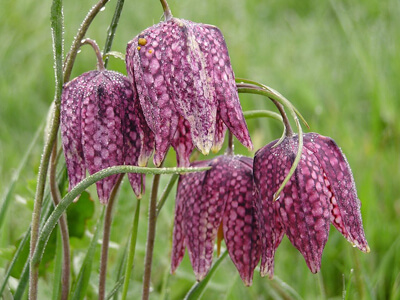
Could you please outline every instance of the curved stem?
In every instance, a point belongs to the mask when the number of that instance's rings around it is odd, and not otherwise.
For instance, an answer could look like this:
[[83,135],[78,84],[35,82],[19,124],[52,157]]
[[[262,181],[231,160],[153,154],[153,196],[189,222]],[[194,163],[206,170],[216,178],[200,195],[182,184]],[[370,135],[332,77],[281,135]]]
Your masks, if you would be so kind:
[[45,246],[52,231],[63,213],[76,197],[82,193],[88,187],[100,180],[111,175],[123,173],[134,173],[157,174],[177,174],[191,172],[205,171],[210,169],[210,167],[192,168],[151,168],[131,166],[124,165],[122,166],[116,166],[107,168],[87,177],[75,186],[60,202],[48,218],[40,233],[33,255],[31,255],[31,266],[37,269],[41,261]]
[[120,175],[111,193],[106,209],[104,222],[103,233],[102,245],[101,254],[100,268],[99,283],[99,291],[98,300],[105,300],[106,282],[106,275],[107,269],[108,253],[110,237],[111,228],[112,220],[112,214],[113,208],[115,201],[123,176],[124,175]]
[[104,64],[101,52],[98,45],[97,44],[94,40],[88,38],[83,40],[82,39],[81,45],[89,44],[92,47],[96,54],[97,60],[97,65],[98,71],[103,71],[105,67],[104,68]]
[[154,175],[152,190],[150,198],[149,210],[148,233],[147,238],[146,253],[144,270],[143,285],[142,300],[148,300],[149,298],[150,283],[152,262],[154,246],[155,236],[156,223],[157,219],[157,195],[160,178],[159,174]]
[[52,31],[55,59],[56,81],[56,88],[54,100],[53,117],[49,129],[49,134],[44,147],[41,159],[40,164],[32,216],[31,231],[30,254],[31,259],[30,266],[30,279],[29,296],[30,300],[37,300],[38,271],[37,266],[34,264],[33,257],[36,251],[39,233],[39,229],[40,213],[42,205],[44,190],[50,158],[54,142],[56,139],[60,122],[60,111],[62,84],[69,80],[72,68],[82,39],[86,33],[89,26],[94,18],[100,10],[109,0],[101,0],[93,7],[84,20],[76,36],[66,61],[65,66],[64,76],[62,76],[63,34],[62,2],[54,0],[51,8]]
[[234,153],[233,136],[230,130],[228,130],[228,145],[226,151],[225,150],[226,155],[228,155],[232,156]]
[[122,300],[126,300],[128,290],[131,273],[132,272],[135,253],[138,228],[139,219],[140,213],[140,206],[141,200],[137,198],[137,203],[134,217],[133,221],[132,230],[129,247],[128,258],[126,264],[125,274],[124,279],[122,295]]
[[[279,196],[282,191],[287,183],[291,178],[295,171],[297,166],[301,159],[303,144],[303,133],[302,128],[297,117],[298,115],[301,116],[295,109],[291,102],[277,92],[266,86],[248,81],[246,81],[251,83],[237,83],[238,92],[257,94],[268,97],[270,100],[279,102],[288,108],[295,122],[296,126],[298,130],[298,148],[296,156],[291,168],[283,181],[278,189],[275,193],[273,199],[275,201],[279,199]],[[276,146],[283,140],[281,139],[274,145]],[[281,116],[283,117],[287,115],[285,114]],[[307,126],[309,124],[305,123]]]
[[169,21],[173,17],[170,9],[168,4],[166,0],[160,0],[162,6],[164,11],[164,17],[165,21]]
[[[62,290],[61,297],[62,300],[68,300],[70,281],[70,256],[69,235],[66,214],[64,213],[59,220],[59,224],[62,244],[63,252],[62,277],[62,282],[61,286]],[[50,189],[54,205],[57,206],[61,200],[61,195],[57,183],[56,178],[57,156],[57,140],[54,143],[51,159],[50,169],[49,173]]]
[[72,70],[73,65],[77,55],[79,49],[81,45],[81,42],[85,35],[91,23],[95,17],[99,12],[105,5],[109,0],[101,0],[93,6],[87,15],[82,23],[67,55],[67,58],[65,62],[64,73],[64,82],[69,81]]

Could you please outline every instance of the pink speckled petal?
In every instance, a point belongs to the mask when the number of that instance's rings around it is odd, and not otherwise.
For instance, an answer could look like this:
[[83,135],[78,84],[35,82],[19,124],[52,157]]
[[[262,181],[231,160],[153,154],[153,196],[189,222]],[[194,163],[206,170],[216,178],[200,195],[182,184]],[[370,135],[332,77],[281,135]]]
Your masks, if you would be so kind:
[[[124,81],[125,87],[125,92],[126,96],[122,97],[123,107],[123,115],[122,117],[123,123],[124,145],[123,143],[124,164],[138,166],[139,164],[139,158],[142,146],[142,137],[138,114],[135,102],[138,103],[137,94],[132,88],[130,81],[126,77]],[[132,188],[137,197],[141,197],[141,194],[144,193],[145,181],[145,174],[129,173],[128,178]]]
[[304,146],[312,151],[318,158],[324,172],[325,182],[331,192],[330,202],[331,216],[331,222],[348,241],[359,248],[362,252],[370,252],[369,247],[364,232],[360,209],[361,203],[357,195],[354,179],[349,165],[343,153],[334,141],[330,138],[314,133],[309,133],[304,136]]
[[[193,205],[201,197],[202,191],[202,184],[205,176],[205,172],[197,172],[195,173],[190,173],[180,176],[178,184],[176,199],[174,227],[173,234],[172,256],[171,263],[171,273],[174,273],[182,260],[184,255],[186,243],[186,237],[187,233],[183,225],[185,214],[188,215],[192,214],[189,205]],[[207,166],[208,161],[200,161],[202,162],[197,162],[192,165],[194,167],[200,167]]]
[[[255,204],[256,213],[263,216],[258,218],[260,226],[260,234],[262,237],[262,243],[263,247],[261,258],[260,272],[262,276],[268,275],[271,280],[273,278],[274,268],[274,259],[275,253],[284,235],[284,229],[282,223],[282,219],[279,212],[279,201],[273,202],[274,194],[285,177],[284,168],[279,167],[288,163],[288,157],[279,155],[279,150],[275,153],[273,146],[276,142],[272,142],[256,152],[254,160],[254,179],[256,190],[256,199],[259,199],[260,204]],[[256,205],[261,205],[260,209]],[[282,216],[285,218],[285,214]]]
[[220,116],[229,129],[245,147],[252,149],[253,146],[242,111],[236,86],[234,73],[232,69],[227,47],[223,35],[217,27],[209,25],[204,25],[204,27],[208,27],[210,34],[209,40],[210,44],[210,57],[209,61],[212,61],[209,67],[213,66],[213,81],[217,99],[218,101],[218,107]]
[[[112,71],[105,70],[100,72],[96,70],[97,75],[87,82],[83,100],[81,113],[82,119],[82,143],[86,166],[90,174],[92,174],[105,168],[116,165],[122,165],[124,161],[123,154],[123,145],[122,122],[121,118],[122,114],[122,97],[126,96],[125,92],[126,88],[123,75]],[[106,204],[119,175],[112,175],[96,183],[99,197],[101,203]]]
[[62,140],[66,163],[69,180],[69,191],[78,183],[85,178],[86,169],[85,165],[82,145],[81,122],[81,109],[82,101],[87,80],[89,80],[96,74],[92,72],[88,72],[72,80],[64,85],[61,98],[61,116],[60,116]]
[[134,78],[134,82],[136,86],[140,101],[141,106],[148,125],[155,135],[155,154],[153,160],[156,166],[160,166],[167,152],[177,128],[179,118],[165,83],[166,80],[163,75],[161,65],[161,57],[163,50],[159,41],[165,38],[165,34],[162,30],[162,23],[157,25],[149,28],[136,37],[128,44],[126,60],[128,73],[130,78]]
[[219,112],[217,110],[217,115],[215,133],[212,149],[212,152],[216,153],[222,148],[224,141],[225,135],[227,128],[222,119],[220,116]]
[[178,167],[188,167],[190,164],[190,156],[194,147],[191,136],[190,131],[190,125],[186,120],[181,117],[178,124],[178,128],[172,141],[172,145],[176,151],[177,163]]
[[261,250],[261,241],[259,235],[256,218],[255,210],[253,206],[253,187],[252,164],[251,158],[244,163],[237,157],[224,156],[225,161],[220,165],[226,169],[222,175],[227,179],[225,183],[226,189],[225,193],[221,193],[219,197],[223,197],[226,203],[223,219],[223,229],[225,242],[231,258],[239,272],[244,283],[248,286],[251,286],[254,270],[260,260]]

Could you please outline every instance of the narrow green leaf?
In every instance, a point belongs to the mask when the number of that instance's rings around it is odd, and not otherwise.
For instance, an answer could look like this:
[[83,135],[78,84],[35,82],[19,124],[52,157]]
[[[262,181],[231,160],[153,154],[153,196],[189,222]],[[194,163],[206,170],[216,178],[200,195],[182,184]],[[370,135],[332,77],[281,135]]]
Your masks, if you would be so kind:
[[19,178],[21,173],[22,169],[26,166],[29,155],[32,153],[33,148],[36,144],[41,133],[43,129],[44,124],[41,124],[36,131],[36,132],[24,155],[21,160],[19,165],[17,169],[14,173],[11,178],[11,182],[9,183],[8,187],[1,200],[0,215],[0,229],[1,229],[7,210],[12,198],[12,195],[15,185]]
[[51,8],[51,26],[53,42],[53,46],[54,64],[56,88],[55,97],[55,103],[58,104],[60,103],[63,81],[63,30],[63,4],[62,0],[53,0]]
[[85,297],[87,288],[88,288],[90,276],[92,271],[92,266],[96,249],[102,226],[104,215],[105,210],[103,209],[102,213],[96,225],[96,229],[83,262],[77,278],[76,279],[73,285],[71,293],[71,299],[73,300],[84,299]]
[[208,283],[219,266],[228,253],[227,249],[215,262],[206,276],[203,280],[194,284],[185,297],[184,300],[193,300],[200,299],[206,288]]
[[62,268],[62,260],[63,256],[62,243],[60,231],[57,231],[56,250],[55,260],[54,273],[54,278],[52,295],[52,299],[60,299],[61,288]]
[[[108,29],[107,36],[103,53],[112,53],[110,52],[112,45],[113,41],[118,24],[120,17],[124,4],[124,0],[118,0],[111,23]],[[104,64],[105,68],[107,67],[108,63],[108,58],[107,56]],[[125,58],[122,59],[125,60]]]
[[125,277],[123,285],[122,299],[125,300],[128,292],[130,278],[133,267],[134,258],[135,254],[137,237],[138,228],[140,212],[140,203],[141,203],[140,199],[137,199],[137,204],[133,221],[132,230],[129,247],[127,263],[126,264]]
[[124,276],[122,276],[116,283],[114,287],[106,297],[105,299],[107,300],[111,299],[111,298],[116,296],[118,291],[122,286],[124,282]]

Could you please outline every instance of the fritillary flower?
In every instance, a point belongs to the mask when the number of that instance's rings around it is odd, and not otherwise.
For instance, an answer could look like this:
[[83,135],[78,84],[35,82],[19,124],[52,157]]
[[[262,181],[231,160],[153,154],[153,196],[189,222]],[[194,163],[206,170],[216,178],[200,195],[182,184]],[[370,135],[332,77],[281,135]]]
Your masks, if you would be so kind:
[[[175,136],[186,132],[189,136],[183,138],[185,144],[183,152],[177,153],[184,157],[177,160],[181,164],[188,164],[188,156],[195,145],[203,154],[208,154],[211,149],[215,152],[221,149],[227,127],[239,140],[245,147],[252,148],[252,144],[242,112],[234,77],[226,44],[222,34],[219,29],[214,26],[195,23],[190,21],[174,18],[157,24],[147,29],[134,38],[127,46],[126,63],[129,78],[137,89],[140,101],[146,120],[155,137],[155,147],[154,164],[159,166],[163,160],[168,149],[172,143],[175,149],[180,148],[177,142],[182,138]],[[189,144],[187,140],[192,140],[193,145]]]
[[328,238],[330,223],[332,223],[347,240],[364,252],[369,252],[369,247],[364,234],[360,209],[361,203],[358,198],[354,181],[350,167],[343,153],[332,139],[315,133],[306,133],[303,139],[304,144],[301,159],[293,175],[275,202],[272,198],[291,168],[297,152],[298,142],[298,135],[293,135],[284,139],[282,143],[275,147],[276,141],[265,146],[256,153],[254,160],[254,177],[256,189],[262,204],[262,209],[263,223],[260,229],[263,240],[263,248],[261,260],[261,272],[263,276],[267,274],[271,277],[273,276],[273,264],[275,252],[285,233],[293,245],[301,252],[310,270],[314,273],[320,271],[322,253]]
[[211,166],[211,170],[182,175],[179,180],[176,201],[175,220],[174,227],[171,271],[174,272],[180,263],[187,247],[189,255],[197,280],[202,280],[211,267],[215,240],[218,235],[224,238],[228,252],[242,279],[246,285],[251,285],[254,270],[260,259],[261,244],[258,233],[258,227],[253,205],[253,192],[252,159],[240,156],[224,155],[211,160],[196,162],[191,165],[195,167]]

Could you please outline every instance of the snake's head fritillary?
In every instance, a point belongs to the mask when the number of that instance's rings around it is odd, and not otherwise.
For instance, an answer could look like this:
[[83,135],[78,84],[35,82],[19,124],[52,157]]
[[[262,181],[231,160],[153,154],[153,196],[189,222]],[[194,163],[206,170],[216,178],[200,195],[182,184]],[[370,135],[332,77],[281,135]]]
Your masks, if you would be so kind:
[[[221,148],[227,126],[245,147],[252,148],[252,144],[243,115],[240,104],[226,44],[222,34],[215,26],[200,24],[185,20],[173,18],[148,28],[133,39],[127,46],[126,63],[129,78],[137,89],[144,115],[149,126],[155,135],[155,149],[154,164],[160,166],[170,145],[176,137],[181,117],[187,122],[193,144],[204,154],[208,154],[210,150],[217,151]],[[179,159],[182,163],[188,159]]]
[[303,139],[303,149],[301,159],[294,173],[277,200],[273,200],[275,193],[291,168],[297,152],[298,142],[298,136],[287,137],[278,146],[274,147],[276,141],[265,146],[256,153],[254,160],[254,178],[257,192],[262,204],[263,226],[259,229],[264,237],[261,265],[261,274],[273,276],[273,261],[275,252],[285,232],[293,245],[302,253],[310,270],[314,273],[320,270],[322,253],[328,238],[330,223],[332,223],[347,240],[364,252],[370,252],[364,233],[360,211],[361,203],[357,196],[356,188],[350,167],[343,153],[332,139],[315,133],[306,133]]
[[215,240],[220,229],[222,231],[228,252],[242,279],[246,285],[251,285],[254,270],[259,261],[261,248],[255,211],[253,204],[253,192],[252,159],[246,157],[225,155],[206,161],[196,162],[191,166],[200,167],[211,166],[211,170],[182,175],[179,180],[176,201],[172,256],[172,273],[176,270],[184,255],[186,246],[197,280],[202,280],[211,267]]
[[[145,165],[151,153],[153,146],[153,134],[147,127],[136,96],[128,78],[119,73],[106,70],[92,71],[83,74],[64,85],[61,100],[61,128],[62,140],[70,183],[69,190],[85,178],[86,170],[91,174],[108,167],[126,164],[138,165],[139,161]],[[117,180],[119,175],[112,175],[96,183],[98,194],[101,203],[107,203],[111,192]],[[128,174],[133,189],[138,196],[142,191],[144,176],[137,174]]]

